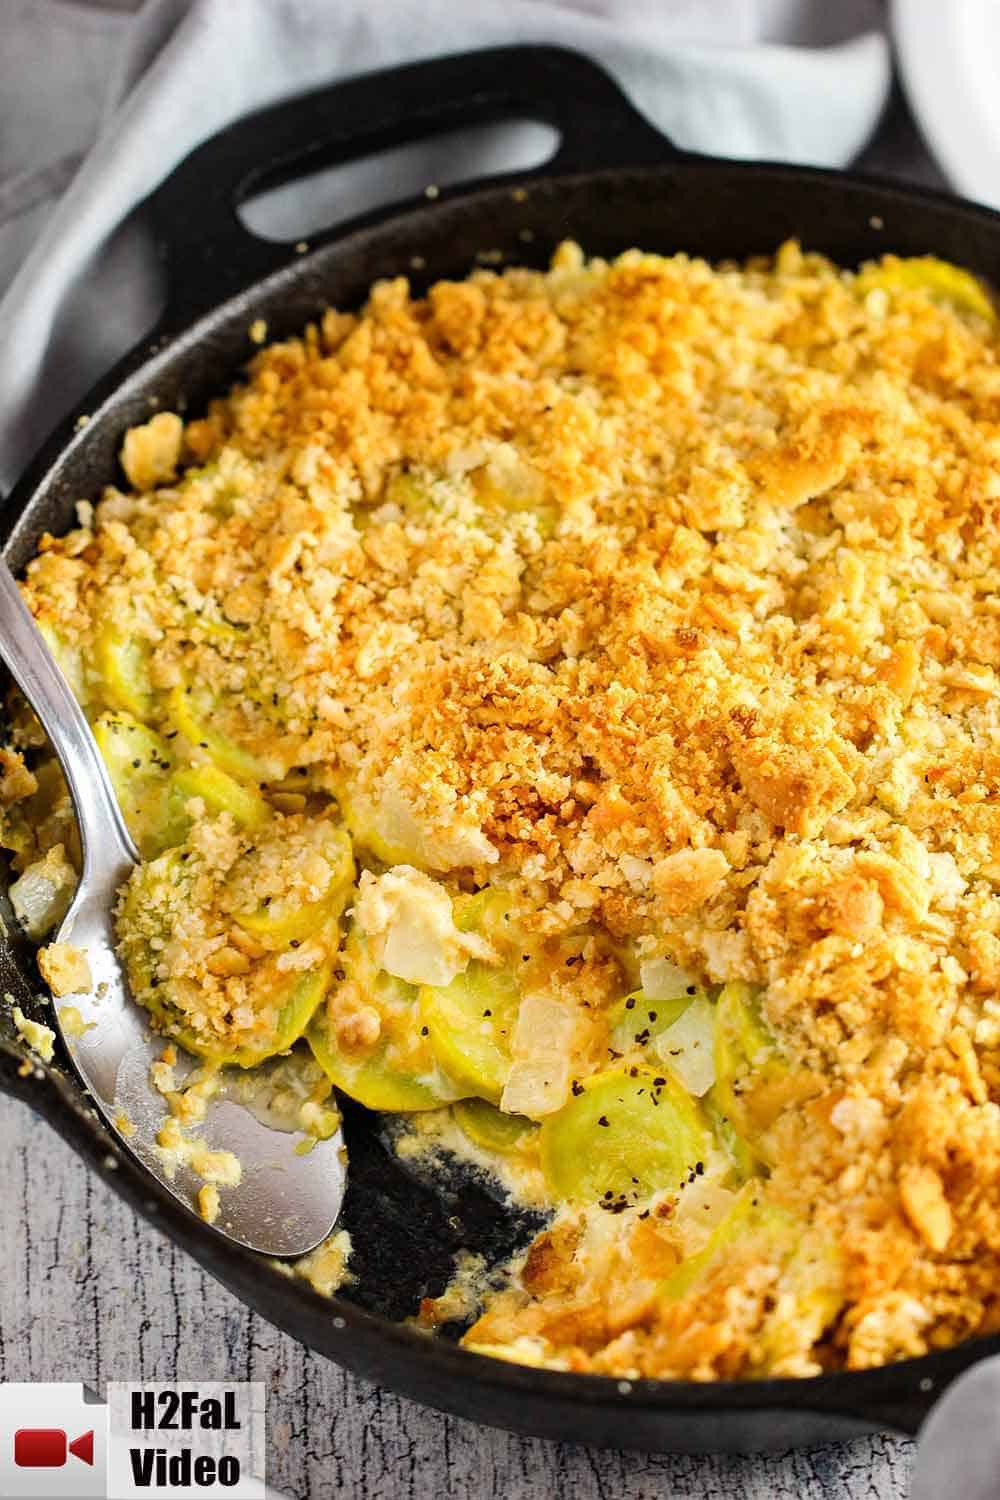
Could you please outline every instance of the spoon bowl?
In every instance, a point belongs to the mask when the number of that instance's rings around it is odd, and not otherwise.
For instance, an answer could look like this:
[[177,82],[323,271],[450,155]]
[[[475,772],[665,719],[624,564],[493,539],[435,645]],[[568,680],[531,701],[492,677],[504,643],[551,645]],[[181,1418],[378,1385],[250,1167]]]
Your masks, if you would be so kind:
[[[169,1113],[168,1100],[154,1087],[151,1070],[169,1040],[151,1029],[147,1013],[133,1001],[116,947],[113,915],[118,894],[138,862],[138,854],[126,827],[99,750],[82,711],[36,625],[5,562],[0,562],[0,655],[38,717],[65,774],[79,825],[84,864],[76,894],[54,939],[85,953],[92,981],[88,990],[62,996],[53,1005],[55,1024],[75,1068],[105,1120],[127,1148],[192,1212],[204,1177],[156,1140]],[[295,1257],[311,1250],[331,1233],[346,1187],[346,1155],[341,1131],[302,1150],[300,1134],[272,1125],[264,1116],[226,1094],[224,1088],[208,1100],[203,1121],[185,1128],[185,1136],[213,1150],[231,1152],[240,1164],[239,1183],[221,1187],[216,1231],[250,1248],[272,1256]]]

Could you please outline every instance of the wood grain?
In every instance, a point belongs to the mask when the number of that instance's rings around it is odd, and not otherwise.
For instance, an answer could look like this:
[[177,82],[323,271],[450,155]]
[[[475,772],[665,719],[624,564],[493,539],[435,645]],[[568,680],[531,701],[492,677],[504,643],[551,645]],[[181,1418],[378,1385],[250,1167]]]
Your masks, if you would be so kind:
[[766,1458],[653,1456],[601,1451],[516,1437],[435,1413],[357,1380],[308,1351],[249,1311],[89,1175],[66,1145],[23,1106],[0,1098],[0,1380],[83,1380],[101,1393],[107,1379],[260,1379],[269,1387],[269,1482],[296,1500],[423,1500],[444,1496],[472,1500],[665,1500],[896,1500],[906,1494],[913,1444],[883,1437]]

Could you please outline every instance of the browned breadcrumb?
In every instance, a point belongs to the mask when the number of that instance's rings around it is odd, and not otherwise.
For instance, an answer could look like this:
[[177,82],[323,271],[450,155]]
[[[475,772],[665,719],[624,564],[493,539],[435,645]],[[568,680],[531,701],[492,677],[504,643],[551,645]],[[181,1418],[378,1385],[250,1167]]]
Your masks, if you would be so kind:
[[[13,1004],[10,1013],[15,1029],[20,1037],[43,1062],[51,1063],[54,1055],[55,1032],[48,1026],[25,1015],[20,1006]],[[9,1003],[13,997],[5,996]]]
[[70,944],[61,942],[53,942],[38,950],[37,961],[43,979],[57,998],[70,994],[86,992],[90,990],[92,983],[91,973],[86,953]]
[[126,434],[122,451],[122,465],[130,482],[138,489],[148,489],[173,481],[181,455],[184,425],[175,413],[162,412],[145,424],[131,428]]
[[0,803],[5,806],[32,796],[38,789],[37,777],[25,766],[22,754],[7,747],[0,747]]
[[75,1039],[81,1038],[96,1027],[96,1022],[85,1022],[79,1008],[74,1005],[64,1005],[59,1007],[58,1012],[60,1024],[63,1036]]
[[187,1166],[209,1186],[238,1186],[242,1177],[242,1166],[237,1156],[229,1150],[209,1148],[201,1139],[187,1135],[177,1117],[170,1115],[165,1119],[156,1136],[156,1151],[167,1174],[172,1179],[179,1166]]
[[[277,814],[252,840],[237,829],[230,814],[201,817],[185,843],[138,867],[123,892],[119,912],[120,947],[134,996],[196,1052],[220,1056],[267,1047],[296,988],[311,975],[326,973],[339,944],[338,918],[348,891],[352,868],[348,843],[338,821],[327,811],[321,814]],[[290,945],[280,929],[284,918],[316,908],[314,932]]]
[[[1000,367],[991,329],[917,289],[864,297],[849,274],[791,244],[742,268],[628,252],[609,265],[563,246],[550,273],[483,270],[414,299],[404,278],[377,284],[361,314],[330,311],[303,335],[260,351],[245,382],[180,433],[158,416],[125,453],[137,494],[108,489],[89,527],[43,542],[26,587],[34,614],[69,641],[86,641],[110,614],[143,642],[158,692],[195,682],[214,693],[213,725],[264,762],[274,782],[299,767],[307,782],[281,793],[336,792],[355,835],[384,861],[509,885],[524,924],[553,938],[587,923],[715,981],[753,982],[793,1072],[751,1100],[768,1132],[767,1202],[806,1226],[800,1256],[748,1235],[693,1293],[666,1303],[653,1293],[673,1254],[652,1220],[618,1223],[613,1247],[598,1255],[575,1222],[536,1246],[520,1284],[492,1303],[475,1340],[571,1369],[709,1378],[873,1364],[1000,1328],[1000,605]],[[197,959],[226,997],[240,989],[241,959],[219,928]],[[825,1245],[838,1246],[833,1304],[814,1292]],[[369,1017],[348,1005],[344,1019],[362,1040]],[[180,451],[201,466],[173,482]]]
[[218,1187],[211,1183],[205,1183],[197,1192],[197,1205],[200,1216],[209,1224],[213,1224],[217,1221],[220,1209],[220,1197]]
[[347,1230],[337,1230],[312,1251],[294,1262],[294,1274],[308,1281],[315,1291],[324,1296],[330,1297],[347,1281],[351,1279],[348,1266],[352,1250],[351,1240]]

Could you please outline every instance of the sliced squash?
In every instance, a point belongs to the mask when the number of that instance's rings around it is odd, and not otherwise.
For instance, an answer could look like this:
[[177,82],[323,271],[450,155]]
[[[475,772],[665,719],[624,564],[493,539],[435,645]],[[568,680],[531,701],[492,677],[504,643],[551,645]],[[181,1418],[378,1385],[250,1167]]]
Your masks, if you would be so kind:
[[798,1224],[791,1227],[788,1238],[790,1250],[784,1262],[774,1307],[769,1313],[759,1336],[757,1361],[762,1374],[782,1370],[783,1362],[791,1355],[799,1365],[802,1352],[817,1343],[835,1320],[845,1300],[842,1251],[839,1246],[817,1227]]
[[[350,890],[351,865],[331,869],[331,883],[324,897],[321,923],[311,928],[308,968],[288,967],[287,951],[298,944],[284,930],[256,935],[256,943],[240,944],[234,938],[236,920],[216,898],[234,874],[209,878],[194,849],[182,844],[139,866],[129,880],[119,910],[117,928],[132,993],[168,1035],[194,1054],[216,1062],[248,1068],[286,1050],[302,1035],[327,992],[340,937],[338,920]],[[205,959],[190,968],[167,958],[177,918],[189,910],[194,932],[202,922]],[[327,833],[347,839],[341,830],[314,827],[313,834]],[[237,858],[254,860],[257,850],[250,849]]]
[[51,622],[43,616],[35,621],[48,646],[50,651],[77,700],[86,712],[91,706],[81,645],[70,646],[62,632],[57,630]]
[[736,1246],[751,1238],[761,1250],[782,1266],[774,1301],[757,1340],[756,1370],[762,1375],[771,1371],[788,1355],[801,1356],[801,1351],[812,1346],[835,1319],[844,1299],[840,1248],[786,1209],[766,1200],[759,1182],[747,1182],[729,1211],[715,1227],[703,1248],[685,1259],[658,1287],[659,1298],[674,1303],[697,1289],[703,1278],[720,1265]]
[[387,1044],[383,1041],[372,1050],[360,1056],[354,1055],[337,1046],[325,1017],[320,1015],[307,1031],[307,1040],[316,1060],[333,1085],[370,1110],[392,1112],[414,1112],[440,1108],[446,1101],[431,1082],[397,1071],[392,1065]]
[[578,1202],[616,1201],[633,1204],[660,1190],[678,1187],[708,1152],[711,1138],[699,1107],[670,1076],[649,1069],[619,1067],[587,1079],[562,1109],[542,1122],[540,1137],[542,1167],[549,1190],[556,1199]]
[[430,486],[408,471],[400,471],[390,477],[386,485],[384,496],[385,501],[399,507],[409,519],[422,519],[436,509]]
[[457,1098],[457,1091],[441,1076],[428,1038],[420,1030],[418,988],[378,967],[363,932],[352,925],[344,944],[340,959],[345,983],[354,987],[355,998],[371,1008],[379,1018],[379,1036],[371,1047],[341,1045],[327,1012],[317,1014],[307,1038],[316,1060],[334,1085],[366,1107],[381,1111],[416,1111],[436,1108]]
[[715,1103],[722,1114],[745,1139],[753,1130],[746,1107],[745,1094],[753,1074],[759,1075],[765,1063],[771,1061],[775,1054],[774,1039],[761,1019],[748,985],[737,982],[725,986],[720,994],[716,1010],[716,1082],[713,1092]]
[[328,988],[331,966],[325,965],[282,983],[285,997],[276,1022],[266,1041],[250,1042],[234,1049],[209,1044],[195,1031],[178,1019],[178,1013],[166,1002],[147,1006],[164,1033],[190,1053],[216,1065],[252,1069],[271,1058],[286,1053],[305,1033]]
[[420,868],[426,868],[418,831],[410,817],[384,803],[378,806],[355,789],[350,788],[346,778],[337,777],[335,794],[343,817],[357,846],[365,850],[384,865],[408,864]]
[[497,968],[474,962],[445,988],[421,987],[420,994],[421,1015],[439,1064],[461,1091],[498,1104],[511,1068],[511,1041],[520,1001],[519,985],[509,967]]
[[510,896],[500,887],[486,886],[473,894],[458,894],[453,901],[455,927],[464,932],[474,932],[495,944],[503,951],[514,941],[515,930],[512,921]]
[[505,1113],[483,1099],[474,1097],[456,1102],[452,1107],[453,1118],[471,1142],[485,1150],[504,1156],[516,1153],[536,1134],[538,1127],[524,1116]]
[[201,798],[210,813],[229,812],[239,826],[251,832],[259,831],[269,819],[270,811],[266,799],[254,788],[239,782],[215,765],[201,764],[184,768],[175,773],[173,783],[177,793],[184,799]]
[[269,945],[286,947],[298,943],[319,932],[332,921],[337,921],[345,905],[354,876],[354,865],[350,839],[346,832],[341,830],[337,841],[339,861],[332,869],[329,891],[319,899],[296,906],[275,905],[263,906],[252,912],[238,914],[236,920],[243,930],[266,941]]
[[[286,974],[279,969],[274,955],[259,964],[252,981],[257,996],[268,995],[268,1014],[278,1007],[273,1020],[265,1019],[264,1008],[256,1004],[256,1022],[238,1046],[228,1046],[222,1041],[210,1041],[190,1026],[186,1013],[174,999],[172,981],[157,981],[154,977],[152,952],[139,943],[126,941],[123,948],[129,987],[138,1002],[147,1009],[159,1029],[195,1056],[217,1064],[234,1064],[241,1068],[255,1068],[259,1063],[286,1051],[304,1034],[330,983],[331,959],[302,974]],[[125,889],[117,932],[134,928],[145,901],[144,871],[150,870],[151,864],[142,865]],[[181,885],[187,882],[180,849],[170,849],[155,861],[161,872]]]
[[725,986],[718,999],[715,1055],[716,1081],[712,1091],[713,1104],[735,1134],[733,1143],[745,1158],[748,1151],[759,1162],[771,1165],[773,1154],[768,1132],[782,1112],[815,1095],[823,1085],[815,1076],[800,1068],[792,1067],[760,1015],[758,999],[747,984],[735,983]]
[[255,784],[281,777],[281,768],[263,757],[256,755],[214,726],[219,716],[218,706],[206,692],[187,684],[174,687],[167,700],[167,713],[172,724],[193,746],[203,750],[214,764],[240,782]]
[[106,765],[123,815],[143,857],[149,859],[184,840],[189,824],[177,799],[171,795],[172,759],[168,745],[162,736],[123,710],[101,714],[94,725],[94,736]]
[[933,256],[914,257],[903,259],[887,255],[880,263],[864,267],[856,278],[855,287],[862,295],[879,288],[888,291],[922,290],[933,298],[974,314],[991,323],[996,322],[996,309],[992,298],[981,282],[967,270]]
[[126,635],[115,625],[107,622],[98,633],[95,645],[95,662],[100,677],[102,694],[110,708],[125,711],[139,720],[147,720],[155,717],[156,701],[149,678],[149,662],[150,650],[148,642],[139,637]]
[[610,1047],[621,1054],[645,1053],[684,1013],[694,997],[685,993],[673,998],[654,1002],[647,999],[642,990],[637,990],[616,1003],[607,1014]]
[[270,1057],[288,1051],[296,1040],[304,1035],[329,986],[331,964],[326,964],[317,969],[306,972],[295,979],[279,1014],[277,1024],[270,1038],[259,1046],[249,1044],[228,1055],[216,1059],[223,1062],[232,1062],[243,1068],[253,1068]]
[[762,1166],[761,1159],[742,1135],[727,1114],[717,1095],[717,1090],[714,1086],[702,1100],[702,1108],[717,1140],[727,1155],[735,1172],[740,1179],[747,1180],[759,1174]]
[[[676,1301],[685,1295],[712,1266],[721,1252],[748,1232],[762,1213],[759,1184],[749,1182],[743,1187],[729,1211],[716,1225],[702,1249],[686,1258],[658,1287],[658,1293],[665,1301]],[[784,1227],[784,1220],[776,1215],[772,1221],[776,1227]]]

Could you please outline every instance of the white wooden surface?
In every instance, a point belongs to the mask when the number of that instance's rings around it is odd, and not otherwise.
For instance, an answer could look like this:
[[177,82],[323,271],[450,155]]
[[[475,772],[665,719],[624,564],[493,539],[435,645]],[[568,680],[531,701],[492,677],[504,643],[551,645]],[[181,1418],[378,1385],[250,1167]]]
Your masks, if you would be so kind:
[[883,1500],[906,1496],[912,1445],[885,1437],[768,1458],[646,1456],[551,1444],[484,1429],[425,1409],[354,1379],[295,1343],[244,1307],[89,1175],[70,1150],[24,1106],[0,1098],[0,1380],[82,1380],[102,1393],[107,1379],[263,1379],[269,1390],[269,1482],[296,1500],[586,1500]]

